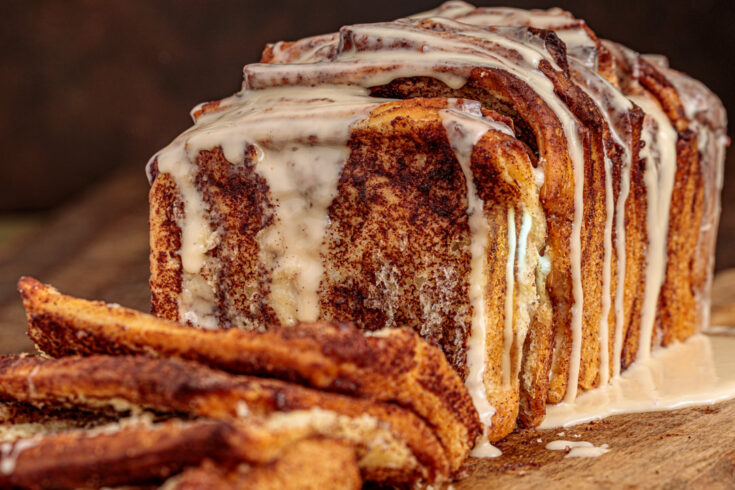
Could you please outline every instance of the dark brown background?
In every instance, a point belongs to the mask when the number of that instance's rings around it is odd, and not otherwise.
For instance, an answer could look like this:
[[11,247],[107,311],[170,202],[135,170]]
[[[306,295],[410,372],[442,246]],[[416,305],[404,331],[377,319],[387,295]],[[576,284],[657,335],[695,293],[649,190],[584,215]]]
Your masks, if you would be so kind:
[[[310,2],[277,1],[253,2],[186,0],[171,1],[116,0],[40,2],[0,0],[0,273],[0,353],[32,350],[14,284],[20,274],[32,274],[71,294],[117,302],[140,309],[147,309],[146,181],[142,170],[147,158],[189,124],[187,110],[198,102],[227,95],[238,89],[242,64],[256,60],[264,42],[332,31],[342,24],[390,19],[433,7],[434,1]],[[731,430],[735,400],[712,407],[614,417],[602,422],[568,429],[567,438],[610,444],[611,453],[600,458],[565,459],[560,453],[543,449],[547,442],[560,436],[557,431],[516,433],[500,444],[506,456],[481,463],[457,488],[472,489],[487,488],[489,480],[497,488],[549,488],[590,487],[731,488],[735,477],[735,432]],[[727,107],[735,108],[735,85],[730,82],[735,59],[735,2],[701,0],[648,2],[625,0],[594,3],[590,0],[515,2],[522,7],[561,5],[582,17],[601,35],[621,41],[638,50],[668,54],[673,65],[703,80],[721,95]],[[735,247],[728,246],[735,233],[735,194],[735,172],[727,174],[724,218],[720,238],[718,267],[735,266]],[[719,276],[713,301],[716,324],[735,324],[735,269]]]
[[[189,125],[188,110],[198,102],[227,95],[239,89],[242,64],[256,61],[265,42],[331,31],[343,24],[391,19],[430,8],[439,2],[390,0],[301,2],[278,0],[256,2],[187,0],[175,1],[26,1],[0,0],[0,147],[3,151],[0,166],[0,224],[23,222],[29,211],[56,209],[121,166],[139,167],[140,185],[145,186],[143,167],[149,156]],[[638,51],[665,53],[674,66],[704,81],[722,97],[727,107],[735,107],[735,85],[730,80],[735,64],[735,36],[730,32],[735,21],[735,2],[710,0],[658,1],[511,0],[503,3],[521,7],[545,7],[559,5],[586,19],[599,35],[621,41]],[[735,248],[727,246],[735,235],[735,211],[730,211],[735,200],[735,173],[727,173],[718,259],[718,268],[735,266]]]

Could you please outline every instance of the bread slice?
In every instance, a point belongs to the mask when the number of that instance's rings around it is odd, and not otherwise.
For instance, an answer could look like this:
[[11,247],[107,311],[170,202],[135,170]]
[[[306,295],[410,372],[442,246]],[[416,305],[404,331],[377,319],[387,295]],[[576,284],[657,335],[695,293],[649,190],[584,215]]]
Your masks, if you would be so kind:
[[[175,488],[185,488],[181,480],[192,483],[192,473],[197,467],[211,473],[214,460],[222,471],[233,472],[237,483],[252,488],[276,488],[265,486],[268,481],[308,488],[358,488],[361,481],[354,447],[351,443],[325,437],[306,425],[286,430],[267,429],[263,421],[255,421],[246,425],[207,420],[189,421],[172,420],[157,424],[143,422],[104,426],[94,430],[77,430],[56,434],[48,434],[2,443],[0,483],[3,487],[48,488],[97,488],[106,486],[155,484],[164,481],[169,476],[185,470]],[[212,489],[215,482],[211,477],[206,480]],[[311,464],[303,464],[308,457]]]
[[[482,43],[460,43],[456,33],[486,40],[494,34],[513,39],[540,37],[545,40],[547,50],[561,70],[553,72],[544,67],[543,53],[525,67],[524,75],[539,69],[553,82],[555,92],[574,115],[576,124],[587,129],[593,165],[585,168],[585,201],[597,198],[589,195],[590,179],[605,180],[605,217],[602,249],[589,242],[582,243],[585,259],[602,254],[602,275],[594,279],[602,284],[599,319],[589,315],[588,304],[599,292],[584,285],[585,318],[579,358],[579,388],[583,390],[606,382],[639,357],[648,357],[651,347],[685,339],[708,322],[708,292],[711,285],[714,236],[718,219],[726,120],[721,101],[702,84],[668,67],[663,56],[642,56],[615,43],[600,40],[584,21],[561,9],[535,10],[473,6],[463,2],[448,2],[438,8],[395,23],[345,27],[338,33],[267,46],[261,61],[278,64],[323,62],[332,64],[329,70],[314,66],[315,79],[369,85],[374,94],[401,98],[415,96],[465,96],[513,117],[516,128],[533,128],[533,116],[519,109],[523,105],[499,91],[477,90],[470,94],[475,76],[464,74],[455,88],[446,72],[454,73]],[[574,391],[567,388],[568,360],[575,358],[566,326],[558,330],[548,400],[573,399]],[[246,69],[246,83],[259,87],[280,82],[275,75],[279,70],[255,66]],[[494,66],[509,46],[502,38],[483,60],[473,57],[478,67]],[[389,84],[364,74],[339,73],[341,64],[345,73],[366,69],[398,72]],[[539,52],[538,43],[526,42],[517,51],[516,56],[529,61],[528,48]],[[440,31],[441,38],[418,37],[416,25]],[[447,56],[430,67],[433,50],[446,50]],[[404,49],[419,48],[413,53],[387,54],[389,49],[399,46]],[[538,28],[553,31],[564,44],[561,54],[554,36]],[[526,138],[539,140],[538,131],[526,131]],[[539,405],[537,397],[528,396],[525,401]],[[606,162],[604,172],[599,164],[601,152]],[[399,43],[401,29],[407,40]],[[543,89],[534,91],[546,100]],[[594,275],[589,267],[583,276]],[[544,146],[528,142],[533,149]],[[302,70],[300,79],[310,79]]]
[[313,438],[301,440],[285,447],[276,460],[266,465],[242,465],[234,469],[215,465],[207,461],[198,467],[185,470],[179,475],[170,479],[163,485],[162,490],[186,490],[213,489],[221,490],[246,488],[256,490],[272,490],[296,487],[303,490],[358,489],[363,487],[353,448],[339,441]]
[[[159,412],[185,414],[221,420],[246,419],[251,416],[260,417],[281,412],[299,412],[318,409],[342,416],[342,425],[333,427],[333,434],[348,437],[354,432],[364,439],[364,432],[373,432],[388,456],[364,456],[367,461],[376,460],[382,463],[373,473],[366,469],[370,479],[379,480],[403,478],[405,482],[423,478],[431,481],[448,477],[450,470],[447,455],[431,429],[413,413],[395,406],[340,395],[324,393],[279,381],[229,375],[189,362],[125,356],[96,356],[50,360],[37,357],[20,357],[8,356],[0,359],[0,398],[40,406],[89,409],[102,408],[124,412],[139,407]],[[403,464],[407,459],[413,463],[411,468]]]
[[439,350],[420,339],[417,334],[405,329],[396,329],[370,336],[348,324],[317,323],[270,329],[262,332],[237,329],[227,330],[197,330],[122,307],[70,297],[31,278],[23,278],[18,283],[28,317],[29,335],[41,352],[52,357],[98,354],[124,355],[139,354],[158,357],[188,359],[228,372],[278,378],[324,390],[400,405],[422,418],[437,435],[455,469],[462,463],[479,433],[479,423],[470,396]]
[[[350,319],[364,329],[407,324],[442,349],[467,382],[491,440],[510,431],[517,413],[522,424],[533,426],[542,421],[546,403],[573,402],[578,392],[605,384],[636,359],[647,359],[653,346],[688,337],[705,322],[723,157],[725,117],[718,99],[698,83],[668,68],[659,57],[644,57],[599,39],[584,22],[559,9],[525,11],[452,2],[435,10],[393,22],[347,26],[335,33],[267,46],[260,63],[245,66],[243,90],[233,98],[202,105],[193,111],[197,124],[151,161],[152,221],[154,311],[194,325],[260,328],[263,322],[289,324],[307,309],[312,318]],[[473,111],[508,127],[514,144],[495,132],[489,152],[477,151],[486,136],[471,138],[473,150],[460,151],[459,137],[442,121],[456,160],[469,159],[474,181],[491,218],[484,231],[496,250],[489,259],[488,286],[522,284],[518,258],[512,265],[508,249],[520,242],[518,214],[527,212],[539,237],[530,256],[536,272],[534,301],[522,301],[529,319],[516,326],[521,310],[499,306],[517,301],[509,295],[470,311],[492,312],[483,323],[488,334],[481,378],[485,395],[477,396],[476,372],[464,346],[473,344],[466,306],[450,278],[463,275],[461,250],[437,247],[438,235],[454,241],[461,218],[448,209],[461,186],[452,187],[455,178],[436,179],[434,163],[445,158],[436,137],[399,111],[439,104],[438,97],[453,111],[459,98],[467,116],[470,99],[481,106]],[[288,243],[319,257],[319,266],[285,272],[277,257],[290,254],[271,241],[278,229],[281,208],[278,185],[249,166],[254,160],[273,162],[269,147],[276,141],[308,141],[312,148],[347,145],[349,153],[340,160],[336,190],[325,199],[327,231],[311,244],[297,238]],[[288,89],[304,100],[328,100],[341,105],[334,92],[367,90],[377,104],[400,98],[332,128],[344,131],[339,141],[271,125],[275,140],[261,140],[247,121],[254,100]],[[240,227],[210,227],[201,268],[176,263],[177,252],[196,242],[187,231],[193,209],[196,216],[242,217]],[[317,296],[301,310],[271,306],[299,287],[300,276],[309,276]],[[237,138],[246,139],[246,171],[235,172],[242,181],[233,187],[230,167],[219,165],[223,160],[239,164],[241,154],[231,150]],[[532,186],[521,176],[514,191],[499,175],[514,166],[531,170]],[[263,107],[260,114],[273,124],[272,111],[304,115],[288,101]],[[476,183],[475,153],[482,153],[494,177]],[[236,139],[226,125],[233,106],[243,110]],[[530,164],[499,150],[503,146],[526,150]],[[225,282],[213,279],[222,263],[236,263]],[[503,224],[503,206],[515,213],[515,226]],[[187,204],[190,195],[202,195],[206,204]],[[425,257],[440,258],[448,267],[438,268]],[[460,136],[472,135],[471,123],[465,122]],[[203,320],[191,305],[206,305]],[[230,296],[246,290],[248,301]],[[497,328],[512,316],[512,328]],[[434,284],[439,284],[442,295],[430,294]],[[237,193],[247,196],[246,202],[233,200]],[[429,220],[415,209],[428,209]],[[202,303],[191,302],[192,290]],[[503,264],[511,272],[502,279]]]

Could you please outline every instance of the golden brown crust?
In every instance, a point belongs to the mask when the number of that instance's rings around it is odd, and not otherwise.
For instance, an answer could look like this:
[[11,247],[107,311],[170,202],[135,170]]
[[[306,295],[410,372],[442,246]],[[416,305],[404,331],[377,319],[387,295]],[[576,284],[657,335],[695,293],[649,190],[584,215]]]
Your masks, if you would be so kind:
[[[349,144],[352,153],[340,176],[337,195],[329,207],[330,225],[326,234],[325,274],[320,286],[320,317],[342,321],[353,321],[360,329],[375,330],[387,327],[408,327],[418,332],[433,345],[441,346],[451,364],[461,373],[465,373],[465,354],[471,319],[471,309],[468,299],[470,259],[466,193],[462,171],[449,144],[437,110],[446,107],[446,102],[437,98],[381,105],[366,120],[353,127]],[[445,281],[431,280],[442,275],[453,279]],[[406,253],[406,243],[411,243],[411,253]],[[435,305],[427,315],[425,305]]]
[[58,434],[49,434],[2,443],[0,485],[29,488],[69,488],[151,484],[160,482],[184,469],[183,475],[173,477],[166,488],[346,488],[359,488],[362,481],[353,443],[325,437],[308,428],[270,429],[264,421],[252,420],[246,425],[204,420],[184,422],[173,420],[153,425],[141,421],[120,426],[110,425],[90,431],[74,431]]
[[[51,360],[34,357],[18,357],[9,356],[0,358],[0,399],[40,405],[89,408],[104,407],[126,410],[137,406],[157,411],[189,414],[223,420],[230,420],[244,414],[252,414],[257,416],[317,408],[354,418],[367,415],[387,424],[392,434],[410,449],[422,467],[416,469],[419,475],[431,479],[446,477],[450,471],[447,455],[429,427],[411,412],[398,407],[345,396],[320,392],[280,381],[230,375],[190,362],[123,356],[96,356]],[[403,476],[413,480],[417,475],[404,470]]]
[[[362,329],[407,325],[443,349],[458,372],[465,374],[469,311],[462,281],[440,286],[442,294],[420,294],[426,278],[438,276],[429,256],[438,259],[452,276],[467,277],[466,217],[459,212],[465,204],[456,166],[446,164],[453,158],[431,111],[444,106],[436,97],[469,98],[513,121],[516,148],[526,146],[535,154],[529,161],[544,165],[544,182],[539,192],[547,231],[545,255],[553,260],[523,353],[520,376],[509,390],[496,389],[502,343],[499,326],[505,320],[502,305],[504,286],[500,270],[489,271],[489,321],[486,375],[489,396],[496,409],[491,438],[500,437],[512,429],[519,403],[523,424],[534,425],[542,419],[546,401],[558,403],[569,393],[574,303],[570,240],[574,213],[574,178],[570,155],[569,126],[578,132],[584,164],[583,201],[579,266],[583,299],[581,346],[577,392],[600,385],[601,341],[614,353],[617,317],[614,308],[602,319],[603,304],[622,300],[623,369],[637,357],[647,254],[645,164],[640,158],[643,111],[620,103],[611,117],[605,105],[620,96],[615,87],[627,95],[653,94],[678,130],[677,164],[667,240],[667,271],[657,311],[655,343],[665,344],[690,336],[702,321],[701,306],[707,285],[707,261],[697,260],[697,250],[711,250],[714,235],[703,231],[703,219],[710,219],[717,202],[705,197],[703,188],[714,189],[713,169],[705,176],[697,149],[697,135],[686,115],[687,108],[665,68],[635,54],[622,56],[614,46],[600,41],[584,22],[558,9],[547,15],[569,19],[569,24],[551,24],[554,30],[580,30],[592,40],[595,62],[566,56],[565,45],[554,32],[533,28],[497,31],[514,42],[518,38],[547,54],[537,63],[561,103],[574,115],[570,121],[546,104],[533,84],[502,69],[440,62],[432,68],[439,78],[449,73],[467,81],[458,89],[428,77],[405,77],[371,88],[371,95],[412,100],[383,105],[351,130],[351,154],[340,180],[338,195],[330,207],[326,278],[319,292],[323,317],[354,321]],[[393,48],[425,50],[418,37],[439,50],[488,50],[511,62],[524,56],[500,43],[484,40],[486,30],[438,19],[426,18],[377,25],[377,29],[406,29],[418,36],[372,37],[365,26],[345,27],[337,33],[269,46],[263,54],[264,63],[335,63],[295,77],[257,65],[245,68],[246,88],[257,89],[288,84],[359,83],[359,75],[394,71],[395,62],[376,57],[366,64],[344,63],[340,51],[358,52]],[[498,266],[508,254],[503,210],[519,203],[518,196],[491,177],[489,185],[477,186],[487,202],[494,244],[488,261]],[[624,173],[630,170],[631,182],[623,220],[626,229],[617,229],[618,216],[608,214],[607,201],[619,201]],[[424,301],[448,305],[455,314],[433,322],[418,306]],[[499,157],[500,147],[513,145],[501,137],[489,142],[484,164],[493,158],[519,160],[523,150]],[[626,264],[621,298],[616,298],[619,266],[624,256]],[[442,249],[433,238],[442,234],[459,247]],[[612,218],[612,246],[606,249],[606,220]],[[614,373],[618,360],[610,355],[605,375]],[[416,256],[404,252],[401,243],[415,244]],[[607,338],[600,339],[601,319],[608,323]],[[469,6],[460,17],[486,12]],[[618,249],[616,238],[625,233],[625,249]],[[625,159],[618,137],[632,155]],[[611,255],[609,270],[604,270],[604,256]],[[433,46],[430,37],[439,32],[441,39]],[[699,121],[710,126],[719,115]],[[603,298],[604,285],[609,287],[609,296]],[[545,12],[536,12],[532,18],[538,20]],[[596,81],[597,90],[586,83]]]
[[[707,274],[702,272],[706,267],[699,264],[697,255],[704,250],[711,251],[711,246],[700,244],[700,239],[710,236],[700,230],[714,227],[717,219],[714,202],[718,193],[715,185],[706,182],[714,183],[717,179],[718,168],[717,155],[700,152],[697,132],[692,128],[701,122],[689,119],[683,101],[688,94],[680,94],[672,81],[673,77],[689,78],[662,65],[656,64],[618,44],[604,41],[613,55],[621,85],[625,94],[647,94],[654,97],[661,106],[677,133],[676,151],[677,155],[676,170],[669,214],[666,256],[666,273],[659,297],[652,345],[667,345],[675,341],[686,339],[699,329],[707,316],[701,314],[702,304],[707,305],[706,292],[708,285]],[[700,92],[694,95],[709,101],[713,118],[702,123],[716,135],[724,129],[725,119],[717,115],[722,111],[720,101],[702,87],[694,86]],[[627,331],[622,366],[627,367],[635,360],[639,345],[640,319],[634,316]],[[641,199],[638,213],[645,219],[645,200]],[[711,197],[704,196],[706,186]]]
[[253,490],[269,490],[298,488],[304,490],[338,490],[358,489],[363,486],[353,447],[342,442],[328,439],[311,438],[298,441],[286,447],[275,461],[267,464],[241,466],[234,469],[215,465],[206,461],[199,467],[188,469],[165,484],[165,490],[220,490],[246,488]]
[[394,330],[384,336],[368,336],[347,324],[314,323],[288,328],[274,328],[264,332],[253,332],[239,329],[212,331],[195,330],[128,309],[69,297],[31,278],[22,278],[19,284],[29,322],[29,334],[42,352],[55,357],[100,353],[113,354],[143,354],[194,360],[229,372],[271,376],[319,388],[401,405],[416,413],[436,432],[446,450],[454,468],[462,463],[479,432],[477,414],[468,393],[439,350],[420,340],[417,335],[407,330]]
[[181,246],[181,230],[177,224],[176,215],[183,215],[183,208],[176,185],[171,177],[166,174],[158,174],[154,180],[149,194],[150,210],[149,224],[150,228],[150,283],[152,313],[159,317],[174,320],[178,318],[178,297],[181,292],[181,258],[178,252]]
[[4,471],[0,471],[0,485],[4,488],[12,487],[35,488],[68,488],[113,486],[123,484],[137,484],[156,483],[187,466],[196,465],[206,458],[216,458],[226,464],[239,461],[243,452],[240,448],[243,442],[231,425],[222,422],[202,421],[183,423],[176,421],[152,427],[142,425],[123,428],[113,431],[91,432],[77,431],[3,443],[1,460]]

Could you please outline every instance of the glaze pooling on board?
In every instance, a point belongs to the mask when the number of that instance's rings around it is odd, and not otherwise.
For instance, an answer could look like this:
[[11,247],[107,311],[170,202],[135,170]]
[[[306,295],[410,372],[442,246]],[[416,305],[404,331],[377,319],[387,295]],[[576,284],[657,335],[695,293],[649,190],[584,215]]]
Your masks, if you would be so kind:
[[695,334],[684,342],[674,344],[664,349],[658,349],[645,361],[638,361],[604,387],[581,394],[573,404],[564,403],[547,407],[547,417],[539,428],[564,427],[619,414],[671,410],[693,406],[709,405],[735,397],[735,336]]

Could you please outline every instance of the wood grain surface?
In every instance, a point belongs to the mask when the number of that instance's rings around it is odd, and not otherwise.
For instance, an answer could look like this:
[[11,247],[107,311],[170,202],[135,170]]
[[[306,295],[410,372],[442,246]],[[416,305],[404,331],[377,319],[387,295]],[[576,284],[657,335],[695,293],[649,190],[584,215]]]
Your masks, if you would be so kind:
[[[469,461],[463,479],[452,485],[457,490],[491,488],[735,488],[735,404],[734,400],[717,405],[666,412],[618,416],[601,421],[558,430],[516,432],[499,444],[504,454],[499,459]],[[25,334],[25,318],[14,284],[20,275],[32,275],[70,294],[115,302],[146,311],[148,307],[147,183],[143,171],[138,168],[123,171],[51,218],[43,227],[0,249],[0,353],[31,350],[32,346]],[[718,274],[713,297],[713,324],[735,324],[735,269]],[[565,458],[563,452],[545,450],[545,444],[556,439],[580,440],[609,445],[609,452],[597,458]]]
[[[470,460],[466,476],[453,486],[457,490],[492,488],[724,488],[735,488],[735,400],[707,407],[692,408],[669,412],[661,412],[616,416],[601,421],[555,430],[531,430],[514,433],[497,445],[504,451],[501,457],[489,460]],[[609,452],[596,458],[567,458],[563,451],[551,451],[544,448],[546,444],[557,439],[589,441],[596,445],[609,444]]]

